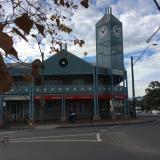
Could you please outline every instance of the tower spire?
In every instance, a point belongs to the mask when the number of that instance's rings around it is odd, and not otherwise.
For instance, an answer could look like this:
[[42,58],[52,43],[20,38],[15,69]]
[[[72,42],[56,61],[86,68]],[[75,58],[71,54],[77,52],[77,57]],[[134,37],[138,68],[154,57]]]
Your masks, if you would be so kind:
[[112,7],[110,6],[106,7],[105,8],[105,14],[112,14]]
[[110,5],[109,9],[110,7],[110,11],[109,14],[112,14],[112,7]]
[[107,14],[107,8],[105,6],[105,14]]

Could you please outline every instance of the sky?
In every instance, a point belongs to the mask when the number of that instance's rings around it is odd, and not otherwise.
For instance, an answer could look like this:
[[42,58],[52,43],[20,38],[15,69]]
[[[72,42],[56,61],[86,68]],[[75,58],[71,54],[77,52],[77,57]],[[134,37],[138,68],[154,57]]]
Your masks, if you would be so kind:
[[[80,48],[70,44],[68,46],[68,50],[72,53],[82,58],[89,59],[91,61],[95,61],[96,52],[95,29],[95,25],[98,21],[104,14],[105,7],[111,6],[113,15],[117,17],[123,24],[123,32],[124,54],[124,61],[128,74],[128,87],[129,97],[132,97],[131,78],[130,56],[133,56],[134,60],[144,51],[146,47],[151,46],[146,51],[141,59],[134,65],[135,81],[135,96],[142,96],[145,94],[145,90],[151,81],[160,81],[160,31],[152,38],[149,44],[145,41],[160,27],[160,12],[157,8],[153,0],[92,0],[92,3],[88,9],[83,8],[85,7],[80,7],[78,11],[73,15],[72,20],[72,25],[73,31],[71,34],[72,37],[77,37],[85,41],[84,47]],[[21,45],[17,46],[20,52],[19,57],[24,60],[29,61],[40,55],[39,54],[37,45],[26,44],[25,42],[21,42]],[[45,58],[51,56],[49,53],[49,46],[46,40],[45,46],[43,49],[45,53]],[[153,43],[158,43],[157,47],[152,45]],[[86,57],[84,57],[84,52],[88,53]],[[160,0],[156,1],[160,4]]]
[[[158,42],[158,37],[160,37],[160,32],[156,34],[150,42],[150,44],[146,43],[146,41],[160,26],[160,12],[157,8],[155,4],[152,0],[99,0],[95,1],[93,5],[90,9],[86,10],[82,9],[80,12],[83,14],[79,14],[79,12],[74,16],[76,25],[81,26],[76,32],[78,36],[80,36],[86,41],[86,45],[81,49],[80,48],[78,53],[74,46],[68,49],[73,53],[82,57],[84,52],[88,52],[88,60],[91,61],[91,58],[95,60],[96,50],[95,45],[96,47],[95,40],[95,25],[98,20],[104,15],[104,8],[108,6],[108,5],[112,6],[112,11],[115,16],[123,23],[123,32],[124,54],[124,61],[128,74],[128,90],[130,98],[132,94],[131,76],[130,57],[133,56],[135,60],[149,45],[150,47],[146,51],[141,59],[134,65],[135,85],[135,96],[142,96],[145,94],[145,90],[148,86],[150,82],[156,80],[160,81],[160,42]],[[158,44],[157,46],[153,46],[154,42]]]

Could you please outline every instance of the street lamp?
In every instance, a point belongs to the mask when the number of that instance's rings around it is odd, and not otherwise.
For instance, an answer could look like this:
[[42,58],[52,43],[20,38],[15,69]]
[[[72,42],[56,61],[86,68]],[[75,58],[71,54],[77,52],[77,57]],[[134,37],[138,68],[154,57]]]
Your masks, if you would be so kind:
[[154,46],[158,45],[155,43],[156,44],[151,44],[145,48],[139,56],[140,57],[136,57],[138,58],[133,62],[133,58],[131,55],[131,69],[132,83],[132,94],[133,108],[133,118],[136,118],[136,114],[135,101],[135,92],[134,77],[134,70],[133,66],[134,66],[136,62],[140,60],[144,54],[148,49],[149,47],[153,45]]

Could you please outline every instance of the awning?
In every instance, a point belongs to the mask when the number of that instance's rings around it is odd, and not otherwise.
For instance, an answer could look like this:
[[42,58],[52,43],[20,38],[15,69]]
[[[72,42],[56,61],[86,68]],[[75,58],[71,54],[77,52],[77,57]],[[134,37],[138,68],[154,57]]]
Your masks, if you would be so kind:
[[25,101],[23,100],[29,100],[29,96],[15,95],[6,95],[8,96],[3,96],[4,101],[14,100],[23,101],[21,100]]

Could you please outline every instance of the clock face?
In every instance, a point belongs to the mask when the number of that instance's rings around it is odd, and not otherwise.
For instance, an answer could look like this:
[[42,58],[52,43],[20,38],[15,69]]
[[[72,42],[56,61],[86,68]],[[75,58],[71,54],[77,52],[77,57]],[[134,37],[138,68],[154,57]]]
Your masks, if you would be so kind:
[[121,33],[121,28],[115,25],[113,27],[113,33],[115,37],[120,37]]
[[98,37],[100,38],[104,38],[107,34],[107,30],[106,26],[104,26],[100,27],[100,29],[98,31]]
[[66,67],[68,64],[68,60],[64,58],[63,58],[59,60],[59,65],[62,67]]

